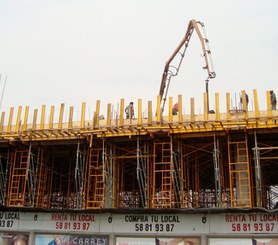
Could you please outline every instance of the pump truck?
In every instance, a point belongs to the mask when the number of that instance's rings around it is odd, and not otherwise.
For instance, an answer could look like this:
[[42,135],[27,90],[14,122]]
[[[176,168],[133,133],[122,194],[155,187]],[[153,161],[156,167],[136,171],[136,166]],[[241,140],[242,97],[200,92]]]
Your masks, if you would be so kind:
[[[190,20],[185,35],[166,63],[165,66],[162,77],[159,93],[161,100],[161,113],[163,113],[165,104],[170,83],[172,77],[178,75],[180,67],[184,57],[194,30],[195,30],[200,40],[204,59],[205,61],[205,65],[203,69],[207,70],[206,87],[206,92],[208,97],[209,91],[208,84],[209,80],[215,78],[216,76],[213,65],[211,57],[211,52],[209,46],[209,42],[207,38],[203,23],[199,21],[194,20]],[[173,61],[176,57],[178,60],[177,65],[173,65]],[[208,112],[209,110],[209,102],[208,104]]]

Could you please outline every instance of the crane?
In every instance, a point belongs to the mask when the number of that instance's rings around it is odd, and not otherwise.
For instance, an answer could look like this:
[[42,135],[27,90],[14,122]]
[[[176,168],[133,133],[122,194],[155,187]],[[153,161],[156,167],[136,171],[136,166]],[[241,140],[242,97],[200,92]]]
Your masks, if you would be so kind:
[[[162,77],[159,93],[161,100],[162,105],[161,106],[161,113],[163,113],[167,95],[171,79],[173,76],[177,76],[183,59],[192,35],[193,31],[196,31],[201,43],[205,64],[206,65],[202,68],[207,70],[206,87],[206,92],[208,97],[208,85],[209,79],[212,79],[216,77],[216,72],[215,74],[211,56],[211,52],[209,46],[209,42],[207,38],[203,23],[199,21],[194,20],[190,20],[188,26],[185,36],[183,38],[166,63],[165,66]],[[180,56],[178,60],[177,66],[172,66],[172,62],[179,53]],[[208,104],[208,112],[209,110],[209,102]],[[203,31],[201,32],[200,26]]]

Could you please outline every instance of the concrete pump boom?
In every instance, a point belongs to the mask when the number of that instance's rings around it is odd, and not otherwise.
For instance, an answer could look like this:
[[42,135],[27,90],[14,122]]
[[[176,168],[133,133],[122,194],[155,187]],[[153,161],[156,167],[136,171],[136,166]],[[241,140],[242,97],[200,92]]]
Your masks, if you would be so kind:
[[[205,35],[204,24],[200,22],[195,20],[191,20],[188,25],[188,27],[185,35],[166,63],[165,66],[160,87],[159,93],[161,100],[162,105],[161,106],[161,112],[163,112],[169,87],[170,82],[172,77],[178,75],[179,70],[186,51],[194,29],[196,31],[201,43],[203,54],[205,61],[205,67],[202,67],[207,70],[208,76],[206,80],[206,91],[208,94],[208,83],[209,79],[215,78],[216,74],[214,70],[211,58],[211,52],[208,44],[209,42]],[[177,54],[180,54],[178,65],[176,66],[171,65],[172,60],[173,61]],[[199,26],[203,28],[203,36]]]

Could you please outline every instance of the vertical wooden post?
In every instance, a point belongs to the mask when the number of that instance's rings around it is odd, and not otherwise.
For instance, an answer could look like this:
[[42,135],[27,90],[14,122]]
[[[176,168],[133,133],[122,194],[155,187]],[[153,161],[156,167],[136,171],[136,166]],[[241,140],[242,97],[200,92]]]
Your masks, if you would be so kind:
[[260,113],[259,108],[258,99],[257,90],[255,89],[253,89],[254,104],[255,112],[255,117],[258,118],[260,117]]
[[266,92],[267,104],[267,109],[268,123],[271,124],[272,122],[272,118],[271,120],[272,116],[272,112],[271,99],[270,91],[268,91]]
[[142,99],[138,99],[138,118],[137,123],[138,125],[142,125]]
[[230,103],[231,99],[230,98],[230,93],[227,92],[226,95],[226,109],[227,121],[230,121],[231,119],[231,114],[230,109],[231,111],[230,105],[231,107]]
[[191,123],[194,123],[195,121],[195,104],[193,96],[191,99],[190,97],[190,119]]
[[96,109],[94,114],[93,125],[94,127],[98,128],[99,126],[99,116],[100,112],[99,114],[100,110],[100,100],[97,100],[96,103]]
[[156,116],[157,117],[156,120],[159,124],[161,121],[161,109],[160,104],[161,106],[161,100],[160,96],[157,96],[157,101]]
[[204,117],[204,121],[207,121],[208,119],[208,97],[207,93],[204,93],[204,115],[203,115]]
[[58,129],[61,129],[63,124],[63,120],[64,108],[65,104],[63,103],[61,103],[60,107],[59,120],[58,125]]
[[51,129],[53,129],[53,125],[54,115],[55,106],[51,106],[50,111],[49,126],[48,128]]
[[179,124],[182,124],[183,120],[182,105],[182,95],[178,95],[178,118]]
[[34,109],[33,118],[32,126],[32,130],[36,130],[36,126],[37,120],[38,109]]
[[14,110],[14,107],[11,107],[10,109],[9,120],[8,121],[7,132],[10,132],[12,127],[12,123]]
[[148,125],[152,125],[152,101],[148,101]]
[[21,120],[22,106],[19,106],[18,108],[17,119],[16,120],[15,131],[18,132],[20,128]]
[[80,127],[83,128],[85,127],[85,115],[86,103],[84,102],[82,103],[81,118]]
[[73,112],[74,108],[75,107],[71,106],[69,112],[69,117],[68,128],[70,128],[70,130],[73,126]]
[[111,125],[111,103],[108,103],[107,108],[107,122],[106,123],[109,128]]
[[0,131],[3,132],[4,127],[5,113],[6,112],[2,112],[1,115],[0,127]]
[[45,115],[46,105],[42,105],[41,114],[40,124],[40,128],[41,130],[44,129],[45,117]]
[[25,108],[24,119],[22,129],[24,131],[26,131],[28,126],[27,127],[28,123],[28,119],[29,111],[29,106],[26,106]]
[[173,121],[173,112],[172,114],[173,106],[173,97],[169,97],[169,104],[168,115],[168,119],[169,123],[172,123]]
[[219,93],[215,93],[215,118],[216,120],[220,120],[220,116],[219,105]]
[[122,126],[123,126],[124,122],[124,108],[125,110],[124,104],[124,100],[123,97],[120,101],[120,112],[119,125]]

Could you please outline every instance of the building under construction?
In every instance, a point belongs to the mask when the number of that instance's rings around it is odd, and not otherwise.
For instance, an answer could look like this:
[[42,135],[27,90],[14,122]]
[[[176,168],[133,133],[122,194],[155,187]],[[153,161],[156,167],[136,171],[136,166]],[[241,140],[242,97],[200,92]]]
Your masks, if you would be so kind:
[[[77,120],[72,119],[76,108],[61,104],[57,114],[54,105],[48,108],[45,104],[32,112],[29,106],[13,108],[8,112],[1,112],[0,124],[0,244],[7,245],[15,244],[26,245],[174,245],[278,245],[278,173],[277,169],[278,149],[278,112],[273,104],[273,91],[266,91],[264,98],[258,98],[257,90],[253,90],[252,106],[247,95],[242,89],[239,104],[234,106],[229,92],[222,96],[225,102],[220,104],[220,94],[216,93],[213,98],[209,98],[208,82],[216,76],[211,61],[208,40],[202,33],[203,23],[191,20],[184,38],[167,61],[163,73],[159,93],[155,101],[144,102],[139,98],[133,106],[126,107],[125,99],[121,99],[117,112],[113,110],[112,104],[102,105],[100,101],[96,102],[92,117],[86,113],[86,102],[82,103],[81,112]],[[177,76],[192,34],[195,29],[200,40],[207,74],[202,113],[196,114],[195,101],[192,97],[188,103],[180,94],[177,103],[173,103],[173,97],[167,97],[168,88],[172,77]],[[214,99],[214,110],[210,110],[209,101]],[[259,101],[265,105],[265,109],[259,108]]]
[[[152,108],[152,101],[148,102],[148,117],[142,117],[142,100],[138,100],[135,117],[124,120],[124,99],[121,100],[119,115],[111,114],[111,104],[107,104],[107,117],[100,119],[100,101],[97,101],[94,116],[91,120],[86,120],[86,103],[82,104],[80,121],[73,121],[73,108],[69,107],[69,119],[64,119],[64,104],[61,104],[58,116],[58,122],[53,121],[55,108],[51,106],[48,117],[45,104],[40,110],[35,109],[30,119],[29,107],[18,107],[17,113],[11,108],[6,121],[4,112],[2,113],[0,129],[1,191],[1,204],[10,207],[33,207],[51,209],[92,209],[115,208],[194,208],[235,207],[244,208],[261,207],[272,210],[278,200],[278,176],[277,167],[278,149],[277,136],[278,132],[277,113],[271,109],[269,92],[267,95],[267,110],[259,110],[257,93],[254,89],[254,111],[249,111],[245,100],[241,108],[230,108],[230,93],[226,94],[226,113],[219,112],[219,94],[215,95],[215,114],[208,113],[206,95],[204,93],[204,114],[194,115],[194,98],[190,101],[191,115],[172,115],[172,100],[170,96],[168,115],[161,115],[159,108]],[[183,107],[181,95],[179,98],[180,112]],[[156,105],[160,105],[159,97]],[[45,118],[49,118],[47,124]]]

